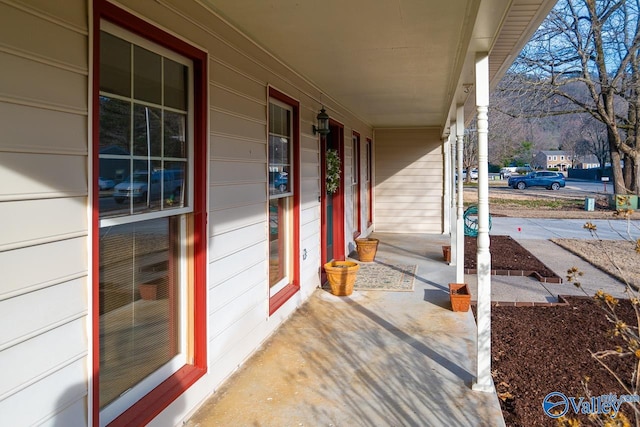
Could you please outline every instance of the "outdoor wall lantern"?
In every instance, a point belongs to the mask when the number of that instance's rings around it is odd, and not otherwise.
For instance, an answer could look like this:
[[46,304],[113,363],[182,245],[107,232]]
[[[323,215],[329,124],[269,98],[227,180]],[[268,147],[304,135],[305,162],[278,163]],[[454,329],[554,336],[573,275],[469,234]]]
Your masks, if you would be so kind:
[[318,126],[313,125],[313,133],[314,135],[318,133],[321,135],[326,135],[330,132],[329,125],[329,116],[325,110],[323,106],[317,116],[317,120]]

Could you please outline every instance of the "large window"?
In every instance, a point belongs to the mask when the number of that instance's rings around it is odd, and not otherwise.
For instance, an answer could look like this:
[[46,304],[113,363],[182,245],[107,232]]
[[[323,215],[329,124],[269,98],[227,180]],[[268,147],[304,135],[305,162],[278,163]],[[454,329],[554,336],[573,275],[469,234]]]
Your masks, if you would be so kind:
[[[120,424],[147,422],[145,418],[136,418],[134,407],[144,405],[149,418],[149,407],[168,404],[177,394],[168,392],[173,380],[178,390],[189,386],[195,378],[204,372],[204,349],[199,332],[203,326],[194,322],[204,306],[201,290],[204,284],[203,241],[204,185],[194,178],[203,176],[204,125],[199,111],[203,106],[203,93],[196,95],[196,87],[204,91],[202,79],[207,56],[191,47],[184,54],[168,47],[185,45],[143,23],[131,29],[145,34],[145,26],[160,44],[106,20],[99,22],[98,81],[95,153],[94,192],[97,259],[94,263],[97,275],[95,345],[94,370],[97,374],[94,406],[100,426],[118,419]],[[133,23],[136,19],[104,3],[104,13],[118,21]],[[175,382],[179,372],[182,379]]]
[[372,201],[372,185],[373,181],[372,176],[372,141],[367,138],[366,143],[365,179],[366,197],[366,226],[369,227],[372,223],[372,214],[373,210]]
[[268,141],[268,183],[269,201],[268,205],[269,227],[269,289],[271,313],[299,288],[298,277],[298,216],[299,194],[298,129],[298,103],[270,87]]
[[360,235],[360,224],[361,220],[360,199],[360,136],[357,132],[353,132],[352,141],[352,175],[351,184],[352,204],[353,214],[352,221],[354,238]]

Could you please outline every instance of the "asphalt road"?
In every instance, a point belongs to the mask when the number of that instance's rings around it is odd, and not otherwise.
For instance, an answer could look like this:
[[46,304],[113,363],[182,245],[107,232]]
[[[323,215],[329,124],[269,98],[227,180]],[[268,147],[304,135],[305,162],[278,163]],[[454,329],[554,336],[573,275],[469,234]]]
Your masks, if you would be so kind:
[[584,181],[567,179],[565,187],[555,191],[540,187],[528,187],[523,190],[519,190],[507,187],[505,181],[505,186],[489,186],[490,193],[499,194],[503,194],[511,193],[515,195],[517,194],[541,198],[550,197],[557,198],[578,199],[586,197],[594,197],[598,195],[612,194],[613,187],[612,183],[607,183],[605,187],[603,182]]

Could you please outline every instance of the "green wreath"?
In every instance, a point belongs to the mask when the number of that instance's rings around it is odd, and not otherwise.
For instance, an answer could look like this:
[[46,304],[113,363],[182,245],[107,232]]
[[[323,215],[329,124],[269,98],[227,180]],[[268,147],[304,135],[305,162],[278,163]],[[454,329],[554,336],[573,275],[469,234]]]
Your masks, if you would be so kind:
[[326,190],[328,194],[334,194],[338,190],[340,182],[340,168],[341,162],[337,150],[329,149],[326,153]]

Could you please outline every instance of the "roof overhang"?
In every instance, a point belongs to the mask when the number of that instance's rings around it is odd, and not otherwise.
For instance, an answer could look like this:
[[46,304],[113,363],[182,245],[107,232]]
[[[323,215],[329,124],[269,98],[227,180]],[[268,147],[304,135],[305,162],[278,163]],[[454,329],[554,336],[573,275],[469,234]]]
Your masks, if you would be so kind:
[[490,82],[495,85],[557,0],[380,0],[326,0],[322,2],[293,0],[271,0],[247,2],[235,0],[200,0],[237,29],[316,87],[325,97],[339,104],[374,128],[393,127],[440,127],[445,135],[454,119],[457,105],[464,105],[468,115],[473,112],[473,92],[467,84],[473,84],[476,52],[490,52]]

